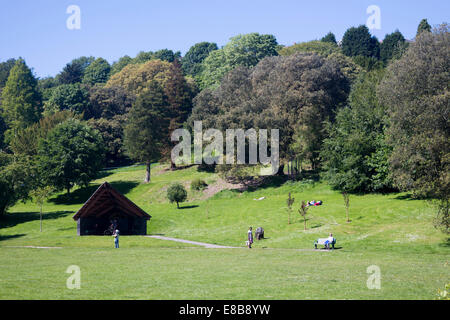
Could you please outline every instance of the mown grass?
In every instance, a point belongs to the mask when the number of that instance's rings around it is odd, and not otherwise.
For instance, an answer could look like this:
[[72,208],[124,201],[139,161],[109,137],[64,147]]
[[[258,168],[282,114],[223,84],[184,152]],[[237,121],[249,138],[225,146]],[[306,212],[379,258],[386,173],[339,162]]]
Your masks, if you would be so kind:
[[[400,253],[359,253],[338,251],[332,252],[308,252],[291,249],[257,249],[253,250],[237,249],[163,248],[131,248],[115,250],[111,248],[85,248],[41,249],[1,248],[0,253],[1,288],[0,299],[196,299],[434,299],[436,292],[448,278],[448,269],[442,255],[428,254],[422,256]],[[70,265],[79,265],[81,273],[81,290],[68,290],[65,284],[69,275],[65,272]],[[368,290],[366,283],[368,278],[367,269],[369,265],[378,265],[381,271],[381,289]]]
[[[285,182],[276,179],[256,189],[243,192],[225,190],[206,200],[200,200],[201,192],[189,190],[190,182],[198,177],[210,184],[219,180],[215,173],[199,172],[195,166],[173,171],[167,170],[167,165],[153,165],[152,180],[149,184],[142,183],[145,168],[141,166],[114,169],[103,173],[89,188],[74,190],[70,198],[62,194],[53,196],[44,206],[43,233],[39,232],[39,208],[31,202],[16,204],[0,222],[0,298],[84,299],[88,298],[109,299],[382,299],[432,299],[437,291],[450,281],[449,265],[450,245],[448,238],[431,226],[435,211],[424,201],[411,199],[405,194],[386,194],[352,195],[350,199],[350,223],[346,222],[344,202],[341,195],[325,183],[308,180],[296,182]],[[147,233],[231,246],[244,247],[239,249],[206,249],[184,244],[138,236],[121,237],[120,250],[114,250],[112,237],[76,237],[76,222],[71,218],[75,213],[103,181],[107,181],[151,215]],[[183,183],[188,190],[189,202],[182,204],[183,209],[177,209],[175,204],[169,204],[165,197],[165,190],[174,181]],[[82,272],[82,290],[70,290],[65,287],[66,269],[71,264],[80,265]],[[330,252],[312,251],[314,239],[327,236],[331,231],[337,239],[337,250]],[[382,290],[369,290],[366,285],[367,275],[366,270],[369,265],[379,265],[382,276]],[[244,248],[248,226],[264,227],[266,240],[256,241],[252,250]],[[301,200],[323,200],[323,205],[308,209],[307,231],[303,230],[303,220],[297,211]],[[290,224],[286,207],[286,199],[289,192],[295,201]],[[20,246],[55,246],[63,249],[15,248]]]

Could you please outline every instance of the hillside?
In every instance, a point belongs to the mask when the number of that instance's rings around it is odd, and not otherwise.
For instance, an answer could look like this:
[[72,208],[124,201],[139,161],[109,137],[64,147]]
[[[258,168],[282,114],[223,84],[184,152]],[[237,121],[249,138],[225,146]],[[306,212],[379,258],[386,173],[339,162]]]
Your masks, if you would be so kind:
[[[76,235],[76,224],[71,218],[101,182],[107,181],[151,215],[152,219],[148,223],[148,234],[162,234],[173,237],[224,245],[243,246],[248,228],[262,226],[265,230],[266,240],[256,243],[254,247],[310,249],[315,238],[327,236],[331,232],[335,235],[342,250],[391,250],[396,251],[425,250],[432,253],[445,247],[445,236],[432,227],[433,209],[424,201],[410,199],[407,194],[399,193],[386,194],[352,195],[350,199],[350,223],[345,222],[345,209],[342,196],[324,183],[310,180],[293,182],[276,179],[253,190],[242,191],[225,189],[217,192],[223,182],[217,174],[197,171],[196,167],[171,171],[164,165],[155,165],[152,169],[153,173],[152,182],[148,184],[141,183],[145,168],[139,166],[116,169],[103,173],[101,178],[93,182],[89,188],[75,190],[68,202],[63,194],[55,196],[44,205],[44,233],[40,235],[38,225],[38,207],[30,202],[17,204],[8,216],[7,224],[18,224],[13,228],[2,229],[2,236],[24,234],[6,241],[13,243],[25,243],[30,240],[44,243],[50,241],[47,245],[58,244],[60,236],[72,238]],[[176,209],[176,205],[168,203],[165,193],[168,186],[174,182],[181,182],[188,191],[188,202],[183,203],[180,209]],[[309,208],[307,219],[307,230],[303,231],[303,218],[299,215],[298,210],[301,200],[314,200],[323,200],[323,205]],[[196,178],[204,179],[210,185],[204,193],[190,190],[190,182]],[[289,191],[295,199],[289,225],[286,201]],[[47,236],[55,232],[55,239],[51,240]],[[264,200],[254,200],[263,196]]]
[[[431,225],[433,214],[431,208],[423,201],[409,199],[406,194],[370,195],[352,195],[350,199],[350,223],[345,222],[345,210],[341,195],[322,182],[305,181],[285,182],[276,179],[252,191],[223,190],[212,195],[219,187],[220,179],[216,174],[197,171],[196,166],[169,172],[166,165],[154,164],[152,182],[148,184],[140,183],[145,171],[142,166],[128,167],[107,171],[88,188],[75,190],[69,201],[63,194],[54,196],[44,206],[43,233],[39,232],[39,208],[33,203],[18,204],[1,220],[0,239],[0,268],[1,274],[0,299],[196,299],[342,299],[433,299],[448,280],[449,241]],[[76,236],[76,224],[72,217],[102,181],[107,181],[150,214],[152,218],[148,224],[148,234],[166,236],[217,244],[241,247],[234,249],[209,249],[193,245],[139,236],[122,236],[119,251],[114,251],[111,236]],[[188,189],[188,201],[179,209],[165,199],[165,191],[170,183],[177,181],[188,187],[194,178],[203,178],[209,185],[210,193],[193,192]],[[67,267],[74,264],[80,266],[82,273],[82,290],[66,290]],[[380,290],[367,290],[366,283],[368,277],[367,268],[372,265],[380,266],[383,284]],[[313,240],[326,236],[330,231],[337,239],[336,251],[313,250]],[[301,199],[323,201],[323,206],[310,208],[308,212],[307,231],[303,231],[303,221],[297,211]],[[265,228],[265,240],[255,242],[252,250],[245,248],[246,232],[249,226]],[[285,207],[288,191],[296,199],[290,225]],[[326,277],[321,270],[327,265]]]

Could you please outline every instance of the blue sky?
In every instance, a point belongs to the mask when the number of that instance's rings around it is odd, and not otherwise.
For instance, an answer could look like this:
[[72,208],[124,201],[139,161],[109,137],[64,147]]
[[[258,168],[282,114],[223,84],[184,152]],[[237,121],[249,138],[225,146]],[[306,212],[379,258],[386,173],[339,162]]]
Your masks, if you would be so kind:
[[[450,2],[445,0],[410,1],[360,0],[317,0],[311,1],[293,0],[239,0],[186,0],[182,1],[138,0],[117,1],[111,0],[51,0],[29,1],[21,0],[7,1],[3,0],[0,9],[0,61],[21,56],[39,77],[54,76],[72,59],[81,56],[103,57],[112,63],[125,54],[133,57],[140,51],[153,51],[166,48],[185,53],[193,44],[203,41],[215,42],[220,46],[226,44],[229,38],[235,35],[253,32],[274,34],[280,44],[288,45],[304,41],[319,39],[329,31],[333,32],[339,41],[348,27],[365,24],[369,15],[365,11],[369,5],[377,5],[381,11],[381,30],[373,29],[372,33],[382,40],[386,34],[399,29],[407,39],[414,38],[418,24],[422,18],[427,18],[431,25],[449,22]],[[66,21],[70,15],[65,12],[69,5],[77,5],[81,10],[81,30],[69,30],[66,26]]]

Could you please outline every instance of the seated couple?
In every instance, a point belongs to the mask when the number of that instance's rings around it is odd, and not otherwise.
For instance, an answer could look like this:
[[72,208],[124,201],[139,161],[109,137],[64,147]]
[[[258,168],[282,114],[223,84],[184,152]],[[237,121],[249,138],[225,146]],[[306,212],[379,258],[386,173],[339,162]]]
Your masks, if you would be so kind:
[[333,249],[336,242],[336,239],[334,238],[332,233],[331,232],[328,238],[320,238],[314,242],[315,249],[317,249],[317,245],[323,244],[325,249],[330,249],[330,245],[332,250]]

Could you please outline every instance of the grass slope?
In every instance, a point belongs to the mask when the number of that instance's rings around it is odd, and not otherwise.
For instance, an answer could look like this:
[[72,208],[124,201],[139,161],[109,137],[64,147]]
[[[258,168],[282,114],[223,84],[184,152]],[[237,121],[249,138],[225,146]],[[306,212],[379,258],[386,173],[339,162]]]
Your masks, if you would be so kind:
[[[155,164],[152,169],[152,182],[143,185],[144,167],[138,166],[111,170],[106,172],[88,188],[75,190],[69,200],[63,195],[56,195],[44,205],[44,232],[39,233],[39,208],[31,202],[17,204],[0,222],[0,298],[83,299],[91,298],[106,299],[384,299],[431,299],[450,279],[448,262],[450,255],[449,239],[432,227],[433,211],[424,201],[410,199],[404,194],[390,194],[352,195],[350,199],[350,223],[345,223],[345,210],[342,196],[324,183],[311,181],[289,182],[273,181],[253,191],[224,190],[206,200],[201,192],[189,190],[190,181],[200,178],[213,185],[221,179],[214,173],[198,172],[196,166],[169,172],[167,166]],[[150,214],[152,218],[148,224],[148,233],[218,244],[243,247],[248,226],[263,226],[267,239],[254,243],[254,249],[206,249],[180,243],[135,236],[121,237],[121,249],[114,251],[112,237],[77,237],[73,215],[103,181],[107,181]],[[176,204],[169,204],[165,197],[165,191],[172,182],[182,182],[188,190],[189,202],[182,204],[183,209],[176,209]],[[70,264],[79,265],[82,271],[82,290],[68,290],[64,284],[68,276],[65,271]],[[327,236],[330,231],[336,236],[338,249],[333,252],[312,251],[314,239]],[[366,285],[368,275],[366,270],[372,264],[381,268],[382,290],[369,290]],[[303,220],[297,211],[301,200],[323,200],[323,206],[310,208],[308,212],[307,230],[303,231]],[[290,191],[295,200],[290,225],[286,208],[286,198]],[[63,249],[33,249],[16,246],[57,246]],[[252,200],[261,197],[266,199],[259,201]]]

